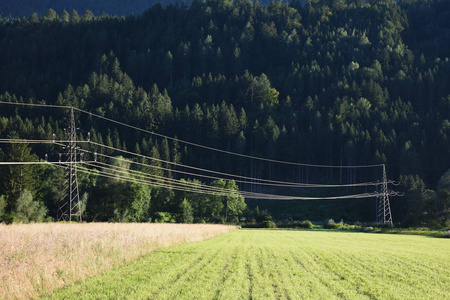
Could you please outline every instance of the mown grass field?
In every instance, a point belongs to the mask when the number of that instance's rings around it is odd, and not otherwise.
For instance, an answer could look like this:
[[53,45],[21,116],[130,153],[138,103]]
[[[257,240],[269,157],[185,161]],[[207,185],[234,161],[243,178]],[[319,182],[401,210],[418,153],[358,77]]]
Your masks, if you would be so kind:
[[206,241],[179,245],[159,250],[125,266],[58,291],[49,299],[450,299],[450,240],[417,236],[314,231],[241,229]]

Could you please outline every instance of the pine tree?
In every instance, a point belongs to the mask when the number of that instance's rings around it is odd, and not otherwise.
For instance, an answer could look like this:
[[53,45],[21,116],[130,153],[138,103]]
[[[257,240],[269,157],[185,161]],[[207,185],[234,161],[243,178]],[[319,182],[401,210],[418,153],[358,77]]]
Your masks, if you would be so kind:
[[185,224],[193,223],[194,218],[193,216],[193,212],[192,208],[190,204],[187,200],[188,199],[184,198],[180,205],[180,211],[179,216],[177,220],[177,222],[182,223],[187,223]]

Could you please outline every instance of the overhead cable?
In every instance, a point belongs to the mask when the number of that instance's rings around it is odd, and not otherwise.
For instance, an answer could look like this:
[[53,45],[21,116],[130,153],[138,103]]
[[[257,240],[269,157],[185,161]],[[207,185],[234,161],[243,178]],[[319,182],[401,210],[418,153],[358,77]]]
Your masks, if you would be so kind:
[[[380,182],[371,182],[347,184],[328,184],[306,183],[289,182],[270,180],[260,178],[250,177],[209,170],[172,162],[148,156],[102,144],[91,141],[77,141],[77,143],[88,143],[100,147],[124,153],[130,155],[162,163],[169,165],[173,165],[184,168],[191,169],[202,172],[221,175],[229,178],[218,177],[195,173],[187,172],[175,169],[166,168],[159,166],[145,164],[133,161],[129,161],[129,162],[143,166],[164,170],[170,172],[205,178],[217,180],[217,179],[230,180],[230,178],[239,183],[266,186],[286,187],[295,188],[332,188],[353,187],[376,186],[380,185]],[[0,139],[0,143],[4,142],[15,143],[26,143],[30,140],[30,143],[38,143],[42,141],[42,143],[54,143],[63,147],[66,145],[60,144],[68,141],[57,140],[37,140],[15,139]],[[100,153],[96,153],[96,155],[119,160],[120,158],[110,156]],[[79,150],[86,153],[90,153],[91,151],[82,149],[80,148]],[[237,179],[235,178],[246,179],[247,181]]]
[[72,108],[77,111],[101,119],[132,129],[145,133],[181,143],[192,146],[226,154],[256,160],[280,164],[309,167],[326,168],[351,168],[349,169],[358,168],[370,168],[381,167],[383,164],[375,164],[348,166],[349,165],[344,166],[317,164],[300,163],[296,162],[283,161],[248,155],[220,149],[199,144],[175,138],[161,134],[148,130],[132,125],[128,124],[112,119],[81,109],[75,107],[58,105],[42,104],[24,103],[10,102],[0,101],[0,104],[18,105],[29,106],[57,108],[71,109]]

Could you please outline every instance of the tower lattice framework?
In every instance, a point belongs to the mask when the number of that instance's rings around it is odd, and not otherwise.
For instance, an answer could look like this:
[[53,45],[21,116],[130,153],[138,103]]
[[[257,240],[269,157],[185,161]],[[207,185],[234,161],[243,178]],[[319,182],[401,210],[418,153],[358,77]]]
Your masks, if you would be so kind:
[[378,203],[377,214],[377,223],[382,224],[386,224],[390,226],[393,226],[392,216],[391,211],[389,198],[388,183],[386,172],[386,168],[384,164],[383,165],[383,175],[381,190],[378,197],[377,198]]
[[63,154],[66,158],[66,167],[64,187],[58,209],[58,221],[82,221],[82,214],[77,175],[77,158],[79,154],[78,148],[76,142],[76,130],[74,114],[74,110],[72,106],[70,114],[70,122],[67,134],[68,134],[68,141]]

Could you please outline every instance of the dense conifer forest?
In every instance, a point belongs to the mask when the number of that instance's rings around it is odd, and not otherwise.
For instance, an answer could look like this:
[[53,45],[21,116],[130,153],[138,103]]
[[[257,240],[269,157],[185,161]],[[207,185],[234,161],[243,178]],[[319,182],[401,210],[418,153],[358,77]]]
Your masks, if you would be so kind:
[[[102,121],[79,113],[75,116],[81,140],[89,134],[92,141],[167,161],[258,179],[295,182],[345,184],[381,180],[381,169],[335,168],[317,168],[248,159],[179,142],[186,141],[235,153],[289,162],[339,166],[386,164],[389,178],[401,182],[395,188],[406,195],[391,199],[394,222],[403,225],[445,225],[450,216],[450,114],[450,2],[442,0],[319,0],[261,3],[248,0],[226,1],[210,0],[166,5],[156,4],[140,15],[121,17],[84,12],[47,10],[43,16],[35,13],[26,18],[0,17],[0,101],[71,106],[177,139],[161,138]],[[241,197],[206,196],[131,183],[79,173],[80,189],[85,206],[85,219],[89,221],[135,221],[238,222],[240,218],[259,219],[269,213],[276,219],[315,220],[330,218],[364,222],[375,221],[375,200],[305,201],[245,200]],[[41,220],[47,217],[56,218],[64,171],[46,166],[1,166],[0,221]],[[0,104],[0,137],[5,138],[50,139],[63,136],[69,117],[68,111],[57,111]],[[56,153],[54,145],[0,144],[0,161],[43,160],[46,153]],[[219,180],[201,180],[207,185],[273,194],[282,193],[305,196],[329,196],[323,189],[290,190]],[[147,170],[177,180],[199,180],[171,172],[169,164],[161,162],[158,169]],[[356,193],[355,188],[343,187],[330,196]],[[131,168],[124,159],[121,168]],[[34,209],[23,210],[23,202]],[[104,150],[104,154],[117,156],[112,151]]]
[[139,15],[156,3],[168,4],[171,1],[133,0],[124,1],[116,0],[35,0],[3,0],[0,4],[0,14],[5,16],[22,17],[31,15],[32,13],[36,13],[42,16],[46,13],[48,9],[53,9],[58,13],[75,10],[82,12],[88,10],[92,11],[95,15],[100,15],[104,14],[122,16],[122,15],[127,16],[131,14]]

